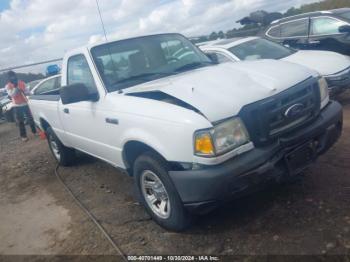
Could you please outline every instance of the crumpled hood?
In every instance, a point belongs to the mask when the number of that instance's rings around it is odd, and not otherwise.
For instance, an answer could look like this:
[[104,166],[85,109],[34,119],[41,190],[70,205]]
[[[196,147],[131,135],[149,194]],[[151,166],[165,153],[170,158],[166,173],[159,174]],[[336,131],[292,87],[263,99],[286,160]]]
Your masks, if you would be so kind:
[[125,94],[143,92],[160,91],[177,98],[191,105],[200,111],[207,117],[209,121],[213,122],[237,115],[240,110],[243,106],[271,96],[278,93],[303,81],[312,76],[317,76],[317,73],[295,64],[281,61],[271,60],[261,60],[255,61],[228,63],[200,68],[169,77],[160,79],[135,86],[124,90]]
[[302,65],[310,68],[318,72],[324,76],[331,75],[342,71],[350,66],[350,57],[345,56],[334,52],[324,51],[301,50],[289,56],[282,59],[282,60]]

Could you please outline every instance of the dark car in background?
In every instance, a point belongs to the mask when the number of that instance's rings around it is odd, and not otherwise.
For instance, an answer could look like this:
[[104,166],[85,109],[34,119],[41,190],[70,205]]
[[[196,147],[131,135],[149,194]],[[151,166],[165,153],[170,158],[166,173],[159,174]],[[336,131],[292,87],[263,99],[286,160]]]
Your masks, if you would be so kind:
[[347,55],[350,55],[350,8],[342,8],[326,11],[312,12],[284,18],[273,21],[265,32],[265,37],[271,40],[300,49],[326,50],[333,51]]

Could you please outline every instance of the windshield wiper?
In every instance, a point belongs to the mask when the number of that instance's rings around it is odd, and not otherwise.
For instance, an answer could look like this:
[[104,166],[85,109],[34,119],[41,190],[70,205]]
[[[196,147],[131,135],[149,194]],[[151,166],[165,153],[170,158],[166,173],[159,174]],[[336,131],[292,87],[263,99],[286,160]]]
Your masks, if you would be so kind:
[[209,65],[215,64],[212,62],[192,62],[194,63],[190,63],[180,67],[175,70],[176,72],[180,72],[188,70],[197,68],[202,67]]

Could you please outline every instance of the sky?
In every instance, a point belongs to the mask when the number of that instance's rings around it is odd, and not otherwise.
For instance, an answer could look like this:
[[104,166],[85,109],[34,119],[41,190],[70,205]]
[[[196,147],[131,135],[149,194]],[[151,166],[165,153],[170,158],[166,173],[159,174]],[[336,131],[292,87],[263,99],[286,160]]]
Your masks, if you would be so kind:
[[[87,44],[103,40],[103,33],[95,0],[0,0],[0,69],[3,68],[62,57],[67,50]],[[315,0],[98,0],[107,34],[109,40],[120,39],[154,33],[178,32],[188,36],[198,36],[220,30],[225,31],[240,26],[234,22],[252,12],[261,9],[268,11],[284,11],[293,6],[299,6],[306,3],[315,2]]]

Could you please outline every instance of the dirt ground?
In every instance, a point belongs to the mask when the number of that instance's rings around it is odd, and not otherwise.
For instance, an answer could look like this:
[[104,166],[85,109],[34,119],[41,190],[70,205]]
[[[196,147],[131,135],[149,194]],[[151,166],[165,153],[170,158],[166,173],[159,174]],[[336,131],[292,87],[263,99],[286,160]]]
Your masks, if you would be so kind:
[[[193,227],[183,233],[172,233],[164,230],[155,224],[133,198],[133,182],[131,178],[105,163],[84,155],[79,157],[75,166],[68,168],[60,168],[60,174],[81,200],[109,232],[125,254],[131,255],[140,254],[196,254],[235,255],[254,254],[258,255],[275,254],[350,254],[350,92],[339,99],[344,106],[344,130],[340,141],[315,164],[305,172],[304,179],[294,184],[272,187],[226,205],[210,214],[199,218]],[[46,141],[33,137],[26,144],[20,141],[14,124],[5,123],[0,125],[0,254],[94,254],[116,254],[101,233],[82,211],[75,204],[54,176],[55,162],[49,151]]]

